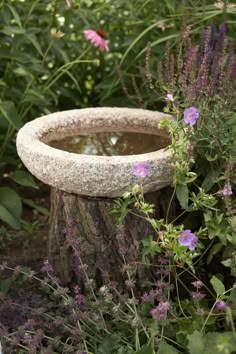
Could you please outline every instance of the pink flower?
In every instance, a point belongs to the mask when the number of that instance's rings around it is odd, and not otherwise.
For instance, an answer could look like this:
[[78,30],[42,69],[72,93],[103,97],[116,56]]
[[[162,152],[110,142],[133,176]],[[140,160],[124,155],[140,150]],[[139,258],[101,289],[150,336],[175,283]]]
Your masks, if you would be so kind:
[[89,29],[88,30],[84,30],[83,32],[86,40],[90,41],[94,46],[98,48],[102,51],[104,50],[108,51],[109,49],[109,48],[105,40],[106,34],[102,29],[97,29],[96,31]]

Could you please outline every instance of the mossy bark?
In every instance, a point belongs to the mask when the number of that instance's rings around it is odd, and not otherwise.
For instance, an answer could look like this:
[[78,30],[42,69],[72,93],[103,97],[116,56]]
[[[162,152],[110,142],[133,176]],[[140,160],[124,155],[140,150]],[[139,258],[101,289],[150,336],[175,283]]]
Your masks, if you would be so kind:
[[[52,187],[51,195],[50,231],[49,236],[49,254],[54,264],[55,269],[64,283],[70,283],[76,274],[78,279],[82,271],[82,263],[87,264],[90,272],[92,271],[97,286],[101,286],[106,278],[116,281],[124,279],[121,269],[124,262],[124,255],[126,263],[134,267],[131,271],[135,272],[135,278],[137,282],[141,282],[145,278],[141,267],[137,265],[141,262],[140,255],[140,249],[141,241],[151,232],[150,225],[144,219],[131,214],[126,217],[124,224],[124,234],[117,237],[117,230],[114,218],[109,211],[114,207],[114,200],[107,198],[99,198],[85,197],[65,192]],[[159,191],[150,193],[145,196],[146,201],[155,205],[155,218],[165,218],[172,193],[172,188],[168,187]],[[175,207],[173,202],[168,215],[170,221],[175,215]]]

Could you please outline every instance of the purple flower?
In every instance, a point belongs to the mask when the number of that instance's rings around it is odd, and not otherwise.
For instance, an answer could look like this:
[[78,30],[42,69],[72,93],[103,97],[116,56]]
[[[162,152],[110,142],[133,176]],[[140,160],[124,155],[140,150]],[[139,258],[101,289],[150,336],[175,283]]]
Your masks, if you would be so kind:
[[226,181],[224,185],[223,189],[220,190],[216,193],[219,194],[226,196],[229,196],[233,194],[232,188],[230,182],[228,181]]
[[203,283],[199,280],[197,281],[195,281],[191,283],[196,289],[198,289],[202,287],[203,285]]
[[219,300],[218,302],[217,300],[216,307],[216,308],[221,309],[225,309],[226,305],[226,304],[223,300]]
[[202,300],[202,299],[207,295],[203,293],[196,291],[198,292],[191,292],[192,299],[198,301]]
[[142,300],[147,303],[152,303],[156,298],[156,300],[160,300],[163,296],[163,290],[161,289],[151,289],[149,293],[145,292],[142,297]]
[[191,108],[186,108],[184,111],[184,121],[186,124],[190,124],[192,126],[194,125],[199,117],[199,111],[194,107],[189,107]]
[[231,185],[229,181],[226,181],[224,187],[222,191],[222,193],[224,196],[228,196],[233,194]]
[[167,301],[161,301],[155,308],[150,311],[151,314],[153,319],[158,320],[164,320],[166,318],[167,314],[167,312],[170,308],[170,303]]
[[53,272],[53,268],[48,259],[45,259],[44,261],[44,265],[41,269],[42,272],[46,272],[48,273]]
[[24,324],[24,326],[26,329],[33,330],[35,328],[36,324],[34,319],[28,319]]
[[160,265],[165,265],[169,264],[169,260],[166,258],[162,256],[159,256],[158,259],[158,263],[160,263]]
[[188,229],[181,232],[178,237],[178,241],[181,246],[185,246],[189,248],[191,251],[195,249],[197,241],[198,241],[198,237],[194,235],[191,231],[191,230],[188,230]]
[[150,169],[150,165],[146,162],[138,162],[134,164],[133,169],[133,175],[137,177],[144,178],[148,176]]
[[160,302],[158,306],[159,310],[164,311],[168,311],[170,308],[170,303],[167,301],[163,301],[161,302]]

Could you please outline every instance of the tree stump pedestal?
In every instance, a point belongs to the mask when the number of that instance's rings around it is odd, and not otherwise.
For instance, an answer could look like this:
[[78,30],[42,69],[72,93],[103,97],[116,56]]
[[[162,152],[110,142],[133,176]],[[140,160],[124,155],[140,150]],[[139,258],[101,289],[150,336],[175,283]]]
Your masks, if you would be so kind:
[[[141,265],[140,249],[143,241],[149,235],[154,233],[149,224],[146,220],[131,213],[126,217],[123,226],[116,226],[114,216],[109,212],[115,206],[114,199],[108,198],[104,198],[86,197],[68,193],[52,187],[51,192],[51,207],[50,222],[49,245],[49,255],[53,262],[56,271],[64,283],[70,283],[74,277],[80,278],[80,274],[82,267],[86,264],[92,273],[97,286],[101,286],[107,279],[120,282],[124,280],[122,273],[122,267],[124,263],[124,258],[127,264],[132,265],[132,272],[135,272],[135,280],[142,283],[144,276]],[[146,201],[155,205],[155,218],[165,218],[172,191],[169,186],[158,191],[145,194]],[[173,205],[169,213],[169,218],[173,218],[175,213]]]

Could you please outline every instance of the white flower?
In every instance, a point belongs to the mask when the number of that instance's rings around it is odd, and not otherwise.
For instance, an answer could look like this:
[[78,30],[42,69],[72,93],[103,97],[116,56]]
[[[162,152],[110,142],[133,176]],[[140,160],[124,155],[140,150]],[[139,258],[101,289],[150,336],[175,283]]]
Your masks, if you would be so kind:
[[51,36],[54,38],[59,39],[61,38],[66,34],[64,33],[59,30],[58,31],[54,28],[52,28],[51,31]]
[[225,2],[219,1],[215,3],[214,2],[214,6],[218,8],[219,9],[223,10],[224,9],[231,9],[236,7],[236,4],[231,3],[225,4],[223,3]]
[[172,94],[167,94],[165,98],[166,101],[174,102],[174,98]]

